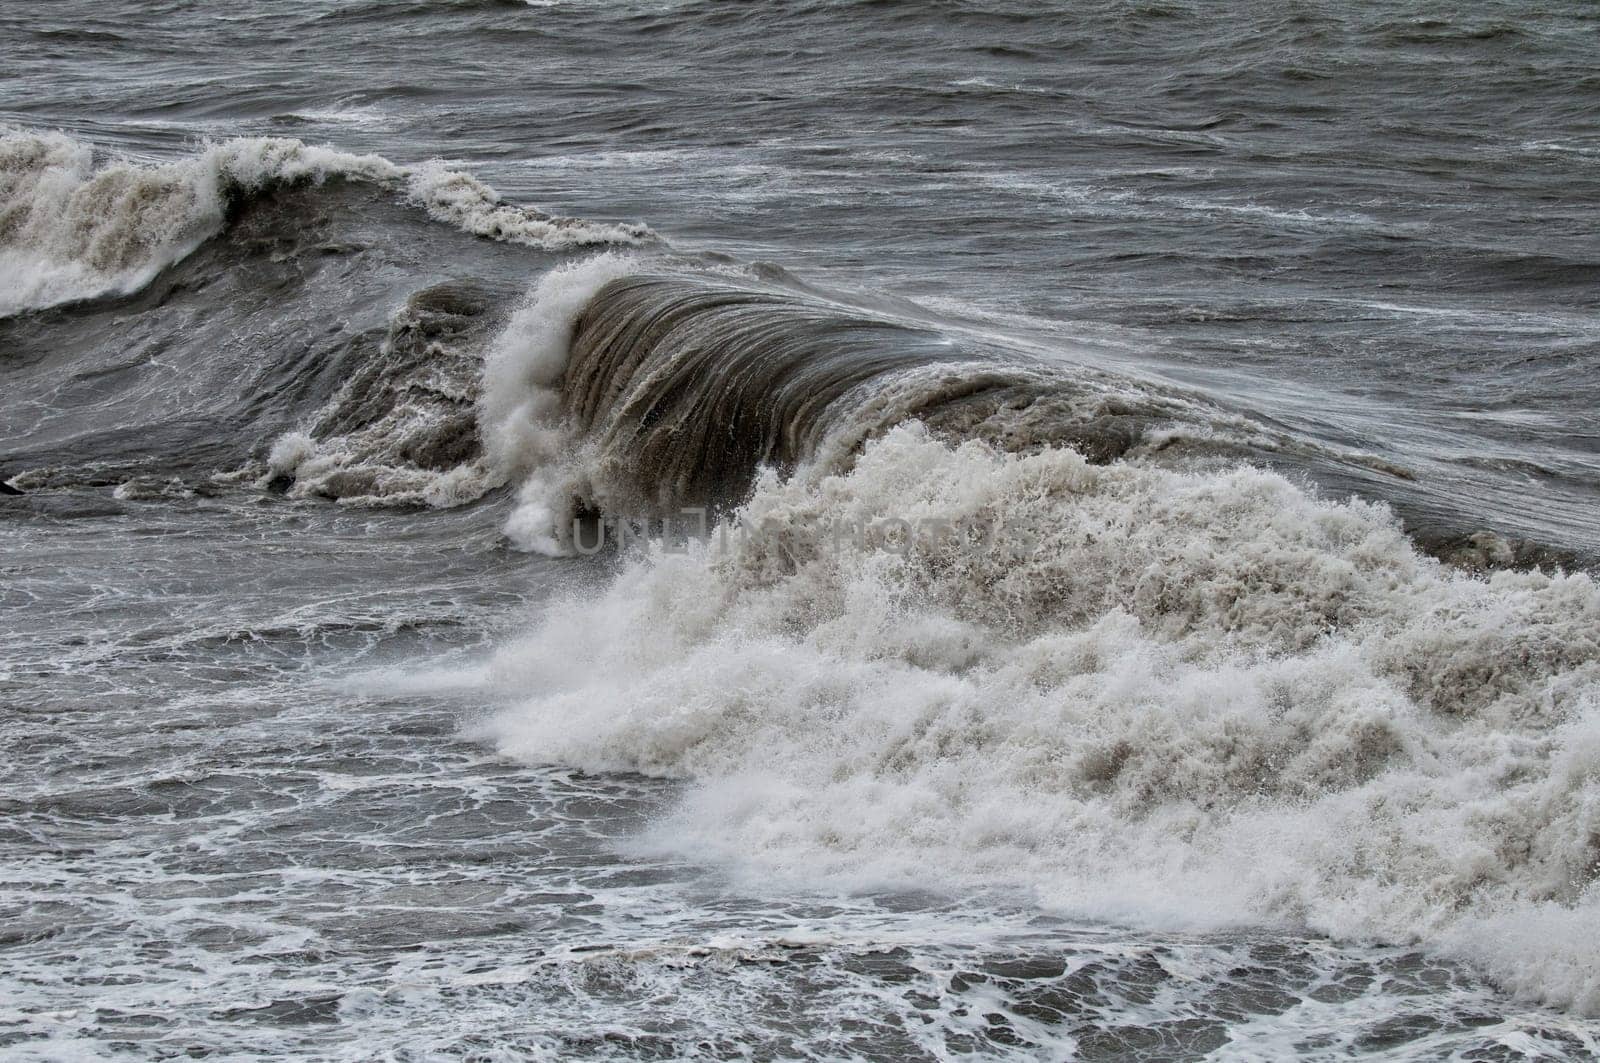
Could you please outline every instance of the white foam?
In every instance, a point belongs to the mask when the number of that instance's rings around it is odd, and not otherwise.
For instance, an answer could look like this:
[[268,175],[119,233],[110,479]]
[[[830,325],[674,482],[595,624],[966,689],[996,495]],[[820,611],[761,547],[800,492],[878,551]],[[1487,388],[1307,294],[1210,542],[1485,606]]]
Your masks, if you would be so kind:
[[1382,507],[1316,500],[1268,471],[1184,474],[1126,463],[1094,467],[1069,450],[1010,456],[973,443],[953,449],[906,425],[870,446],[850,474],[761,484],[744,515],[792,529],[882,518],[1000,519],[1038,543],[1021,557],[918,539],[905,554],[748,540],[725,554],[659,555],[629,564],[599,600],[561,602],[527,638],[503,649],[492,670],[504,708],[485,731],[505,753],[525,760],[687,777],[697,782],[649,843],[773,875],[1022,886],[1065,910],[1158,925],[1284,924],[1348,939],[1417,942],[1471,961],[1515,992],[1593,1015],[1600,1007],[1600,594],[1588,576],[1504,573],[1476,581],[1418,555]]
[[221,229],[230,188],[249,193],[276,181],[320,180],[334,174],[373,180],[393,180],[405,171],[374,155],[356,156],[285,139],[257,138],[225,141],[177,162],[150,166],[117,159],[98,166],[90,146],[58,133],[9,132],[0,136],[0,271],[0,315],[111,293],[134,291]]
[[272,444],[267,461],[269,472],[273,475],[294,475],[299,469],[316,456],[318,448],[316,441],[304,432],[292,431],[283,434]]
[[[585,490],[586,450],[567,428],[559,392],[575,317],[601,285],[638,268],[639,258],[625,254],[603,253],[552,269],[543,276],[482,357],[475,346],[434,342],[420,364],[409,351],[392,349],[397,337],[413,333],[415,308],[399,309],[381,351],[303,425],[279,436],[271,445],[265,468],[252,474],[260,487],[287,477],[290,496],[332,498],[349,505],[452,507],[470,503],[508,482],[519,484],[518,500],[505,524],[506,535],[516,548],[553,556],[570,555],[569,499]],[[382,415],[339,430],[313,430],[314,423],[339,424],[351,404],[369,401],[374,388],[386,390]],[[477,451],[464,445],[468,433],[482,443],[482,451],[452,465],[418,458],[419,454]]]

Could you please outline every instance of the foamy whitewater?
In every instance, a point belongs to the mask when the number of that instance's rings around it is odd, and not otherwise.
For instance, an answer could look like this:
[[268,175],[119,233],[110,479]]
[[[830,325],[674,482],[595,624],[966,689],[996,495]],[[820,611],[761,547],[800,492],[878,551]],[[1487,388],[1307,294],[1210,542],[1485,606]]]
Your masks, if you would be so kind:
[[233,12],[70,0],[0,19],[11,70],[0,97],[0,967],[0,1058],[13,1059],[1578,1060],[1600,1058],[1600,476],[1594,428],[1600,329],[1593,12],[1574,0],[1441,13],[1409,3],[1011,9],[990,3],[617,4],[309,1]]
[[899,519],[977,520],[1003,514],[1037,533],[1038,545],[1017,561],[913,537],[906,552],[775,543],[712,556],[663,556],[631,563],[598,602],[560,601],[532,634],[496,655],[494,688],[519,702],[484,728],[505,753],[532,761],[694,778],[683,805],[648,833],[650,845],[798,874],[952,885],[1011,882],[1072,913],[1193,928],[1269,921],[1349,939],[1423,943],[1470,960],[1516,990],[1591,1014],[1597,1006],[1595,818],[1600,789],[1600,719],[1596,715],[1599,597],[1589,577],[1501,573],[1489,581],[1467,579],[1417,555],[1381,508],[1314,501],[1276,475],[1253,470],[1189,477],[1131,467],[1093,468],[1071,450],[1012,457],[973,442],[953,449],[908,426],[870,447],[853,472],[812,485],[764,483],[740,517],[811,528]]
[[[768,473],[745,505],[698,541],[629,561],[598,600],[558,599],[531,633],[496,654],[490,693],[517,703],[482,727],[500,750],[521,760],[694,779],[682,805],[647,835],[651,847],[798,875],[831,874],[849,881],[1016,885],[1073,914],[1195,929],[1265,922],[1352,939],[1421,944],[1470,961],[1513,990],[1591,1015],[1600,1009],[1600,951],[1585,931],[1600,915],[1600,594],[1587,574],[1504,572],[1477,579],[1420,555],[1382,505],[1319,500],[1277,474],[1249,467],[1185,474],[1132,461],[1096,466],[1070,448],[1010,454],[981,442],[947,443],[913,420],[869,444],[848,472],[806,468],[786,481]],[[478,411],[486,448],[478,485],[522,479],[505,533],[516,546],[556,556],[574,553],[571,494],[595,503],[596,444],[572,433],[561,402],[574,321],[607,285],[638,271],[642,261],[610,253],[550,272],[490,348]],[[322,475],[313,440],[291,434],[273,447],[272,469]]]

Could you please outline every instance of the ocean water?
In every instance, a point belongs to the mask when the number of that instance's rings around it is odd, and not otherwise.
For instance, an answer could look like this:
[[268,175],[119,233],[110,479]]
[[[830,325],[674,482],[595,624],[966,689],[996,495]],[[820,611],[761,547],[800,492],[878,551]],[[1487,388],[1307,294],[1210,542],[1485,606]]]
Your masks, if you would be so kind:
[[1589,3],[1016,3],[340,0],[67,0],[0,10],[0,751],[0,1059],[1592,1059],[1600,1049],[1600,276],[1600,14]]

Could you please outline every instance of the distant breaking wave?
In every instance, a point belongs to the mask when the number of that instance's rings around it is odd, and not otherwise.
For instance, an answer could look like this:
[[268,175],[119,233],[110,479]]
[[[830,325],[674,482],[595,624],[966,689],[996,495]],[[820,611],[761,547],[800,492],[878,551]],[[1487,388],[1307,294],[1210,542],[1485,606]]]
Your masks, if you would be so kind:
[[0,137],[0,316],[106,295],[132,293],[221,230],[240,199],[280,185],[340,178],[393,185],[434,219],[476,235],[553,251],[605,244],[640,244],[652,236],[644,226],[604,224],[546,215],[531,208],[509,205],[479,180],[436,163],[404,168],[376,155],[354,155],[278,137],[222,141],[178,162],[148,165],[117,159],[98,161],[92,146],[60,134],[9,132]]

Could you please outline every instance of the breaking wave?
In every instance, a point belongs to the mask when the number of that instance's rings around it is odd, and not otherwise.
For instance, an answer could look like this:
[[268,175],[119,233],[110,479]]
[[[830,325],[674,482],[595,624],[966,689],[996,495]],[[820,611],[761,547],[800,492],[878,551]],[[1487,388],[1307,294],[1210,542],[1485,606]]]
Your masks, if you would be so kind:
[[1330,491],[1381,499],[1393,507],[1429,553],[1468,568],[1525,567],[1577,560],[1548,544],[1501,537],[1440,486],[1417,482],[1411,471],[1376,456],[1318,442],[1192,392],[1098,368],[1089,360],[1046,359],[990,334],[931,323],[912,307],[854,305],[815,291],[774,267],[739,270],[657,254],[609,253],[562,265],[544,275],[488,353],[480,405],[480,430],[495,479],[521,484],[519,505],[506,530],[519,546],[551,554],[570,553],[574,517],[597,513],[659,514],[687,506],[723,511],[743,500],[761,469],[814,477],[846,468],[865,442],[914,419],[947,441],[983,440],[1010,452],[1069,446],[1096,464],[1122,460],[1190,470],[1257,462]]
[[[583,512],[658,513],[689,505],[723,510],[744,499],[760,470],[815,474],[845,467],[866,441],[914,418],[949,438],[990,440],[1012,450],[1067,444],[1097,461],[1185,449],[1158,425],[1217,426],[1230,418],[1223,411],[1080,365],[1068,371],[1024,358],[1020,354],[880,312],[861,311],[775,282],[660,270],[663,262],[611,253],[565,266],[544,277],[488,355],[480,418],[491,463],[502,478],[522,481],[521,503],[507,530],[522,547],[558,554],[570,552],[571,519]],[[1210,439],[1212,456],[1236,446]]]
[[281,185],[339,178],[393,185],[431,217],[476,235],[548,250],[646,242],[651,236],[644,226],[607,224],[548,216],[531,208],[505,204],[488,185],[436,162],[405,168],[375,155],[355,155],[281,138],[234,139],[212,145],[177,162],[147,165],[128,160],[98,158],[92,146],[59,133],[5,132],[0,143],[0,316],[102,296],[134,292],[221,231],[240,200]]
[[[524,548],[570,553],[572,515],[709,506],[723,524],[706,542],[627,555],[603,597],[564,601],[495,659],[492,686],[501,708],[482,728],[505,754],[527,760],[693,779],[683,803],[645,841],[767,874],[1026,889],[1046,904],[1097,917],[1191,928],[1274,923],[1356,940],[1414,943],[1469,961],[1515,992],[1590,1014],[1600,1012],[1600,955],[1586,931],[1600,916],[1600,599],[1590,575],[1533,570],[1477,575],[1424,554],[1384,503],[1333,499],[1239,456],[1283,458],[1284,449],[1202,402],[1102,374],[998,355],[955,336],[760,283],[663,274],[636,260],[608,255],[550,273],[489,355],[480,410],[487,463],[523,490],[506,530]],[[1474,539],[1482,564],[1504,544]]]

